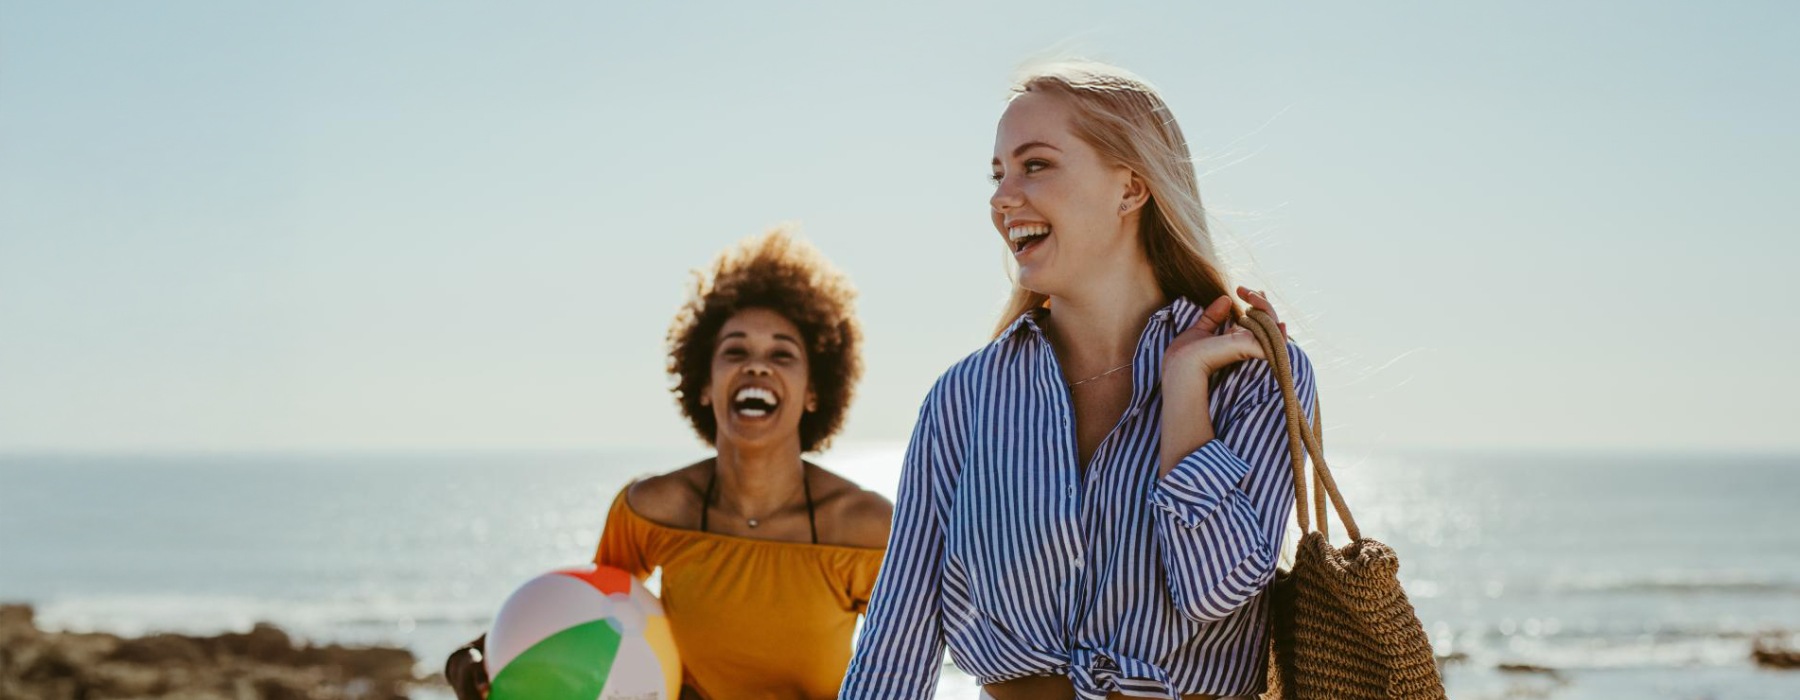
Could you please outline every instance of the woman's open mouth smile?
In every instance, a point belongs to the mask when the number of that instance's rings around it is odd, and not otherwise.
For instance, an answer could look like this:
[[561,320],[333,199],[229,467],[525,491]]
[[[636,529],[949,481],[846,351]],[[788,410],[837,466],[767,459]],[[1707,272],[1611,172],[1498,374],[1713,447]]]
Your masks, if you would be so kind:
[[780,405],[780,397],[768,388],[753,385],[740,388],[733,397],[731,404],[731,412],[740,419],[759,420],[773,415]]
[[1048,224],[1034,223],[1024,223],[1011,225],[1007,230],[1008,239],[1016,257],[1035,247],[1040,243],[1048,238],[1051,232],[1051,228]]

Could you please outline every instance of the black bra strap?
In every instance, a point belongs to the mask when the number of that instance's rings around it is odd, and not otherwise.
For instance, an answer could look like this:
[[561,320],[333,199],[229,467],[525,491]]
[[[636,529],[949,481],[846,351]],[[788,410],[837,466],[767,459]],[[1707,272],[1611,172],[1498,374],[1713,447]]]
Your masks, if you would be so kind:
[[708,528],[708,514],[716,485],[717,477],[717,464],[715,459],[714,465],[703,499],[700,523],[700,532],[707,532]]
[[811,530],[812,544],[819,544],[813,501],[811,496],[809,480],[806,469],[807,465],[803,461],[802,466],[802,479],[808,513],[809,522],[809,526]]

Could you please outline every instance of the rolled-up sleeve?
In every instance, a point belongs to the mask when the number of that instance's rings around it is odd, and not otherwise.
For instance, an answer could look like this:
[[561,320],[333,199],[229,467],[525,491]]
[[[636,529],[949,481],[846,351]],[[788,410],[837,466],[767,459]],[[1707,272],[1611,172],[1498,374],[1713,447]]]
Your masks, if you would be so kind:
[[[1295,502],[1283,399],[1267,362],[1252,359],[1239,368],[1216,389],[1222,396],[1237,398],[1224,406],[1213,405],[1215,437],[1185,457],[1151,489],[1150,504],[1159,511],[1155,526],[1168,590],[1176,609],[1189,618],[1206,623],[1224,618],[1261,593],[1274,575],[1287,522]],[[1315,410],[1316,392],[1311,364],[1297,345],[1288,344],[1296,390],[1308,420]]]
[[945,642],[941,622],[940,597],[945,525],[955,466],[947,457],[935,388],[922,408],[905,456],[889,542],[863,627],[839,697],[850,700],[926,699],[933,695],[941,668]]

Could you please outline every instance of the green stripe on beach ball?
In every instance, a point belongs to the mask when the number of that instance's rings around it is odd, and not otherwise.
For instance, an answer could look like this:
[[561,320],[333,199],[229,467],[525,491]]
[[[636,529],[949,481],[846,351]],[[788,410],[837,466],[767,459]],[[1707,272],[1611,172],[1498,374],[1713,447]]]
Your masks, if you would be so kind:
[[505,666],[492,681],[489,700],[596,700],[604,689],[622,637],[608,620],[597,620],[565,629],[535,644]]

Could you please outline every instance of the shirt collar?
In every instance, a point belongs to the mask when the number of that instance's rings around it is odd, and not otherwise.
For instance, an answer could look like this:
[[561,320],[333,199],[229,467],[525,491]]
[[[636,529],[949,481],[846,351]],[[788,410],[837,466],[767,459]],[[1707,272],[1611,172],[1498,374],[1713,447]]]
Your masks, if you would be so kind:
[[[1169,329],[1176,333],[1191,327],[1205,310],[1185,297],[1178,297],[1152,314],[1151,318],[1152,322],[1161,321],[1169,325]],[[1042,337],[1043,333],[1037,319],[1041,307],[1025,311],[1016,318],[996,337],[996,341],[1005,341],[1028,329],[1035,335]]]
[[1204,312],[1204,309],[1185,297],[1178,297],[1161,309],[1157,311],[1153,318],[1165,320],[1176,333],[1181,332],[1193,326]]
[[1037,314],[1042,307],[1037,307],[1023,312],[1016,318],[1000,333],[996,337],[996,342],[1010,340],[1014,335],[1028,329],[1041,337],[1042,331],[1036,320]]

